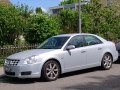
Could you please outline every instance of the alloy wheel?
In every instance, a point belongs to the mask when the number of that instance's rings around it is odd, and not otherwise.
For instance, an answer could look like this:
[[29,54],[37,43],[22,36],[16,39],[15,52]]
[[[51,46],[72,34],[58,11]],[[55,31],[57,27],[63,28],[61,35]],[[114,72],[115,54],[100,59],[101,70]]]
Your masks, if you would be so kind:
[[109,54],[105,54],[102,61],[102,67],[107,70],[111,68],[112,64],[112,56]]
[[49,63],[46,68],[46,73],[47,77],[51,79],[55,79],[58,75],[59,70],[57,65],[54,63]]

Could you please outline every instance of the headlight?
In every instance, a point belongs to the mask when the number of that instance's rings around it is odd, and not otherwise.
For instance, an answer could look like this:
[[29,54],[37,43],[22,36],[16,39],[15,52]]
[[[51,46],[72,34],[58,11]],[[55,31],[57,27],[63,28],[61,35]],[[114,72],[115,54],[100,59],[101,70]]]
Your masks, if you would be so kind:
[[30,57],[29,57],[25,59],[23,64],[35,64],[38,60],[38,56],[32,56]]

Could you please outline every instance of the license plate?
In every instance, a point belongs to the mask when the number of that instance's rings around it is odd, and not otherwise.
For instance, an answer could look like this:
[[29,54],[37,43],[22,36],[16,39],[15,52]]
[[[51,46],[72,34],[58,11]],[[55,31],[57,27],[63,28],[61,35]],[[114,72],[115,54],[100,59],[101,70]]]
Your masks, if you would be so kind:
[[10,72],[11,70],[11,68],[9,67],[5,67],[5,71],[6,71]]

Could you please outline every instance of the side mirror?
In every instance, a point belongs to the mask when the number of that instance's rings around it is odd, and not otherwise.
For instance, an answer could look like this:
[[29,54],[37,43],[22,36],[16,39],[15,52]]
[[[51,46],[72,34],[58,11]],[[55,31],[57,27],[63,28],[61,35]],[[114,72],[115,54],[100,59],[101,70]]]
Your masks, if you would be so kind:
[[67,50],[75,49],[75,46],[74,45],[70,45],[66,47],[66,51]]

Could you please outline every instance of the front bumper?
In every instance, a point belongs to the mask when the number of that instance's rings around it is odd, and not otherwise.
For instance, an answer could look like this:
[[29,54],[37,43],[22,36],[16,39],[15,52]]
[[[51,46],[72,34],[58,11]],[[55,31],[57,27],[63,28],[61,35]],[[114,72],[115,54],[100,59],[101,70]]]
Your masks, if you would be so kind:
[[10,66],[4,65],[4,71],[5,75],[11,77],[24,78],[37,78],[41,77],[41,65],[39,62],[38,64],[24,65]]

